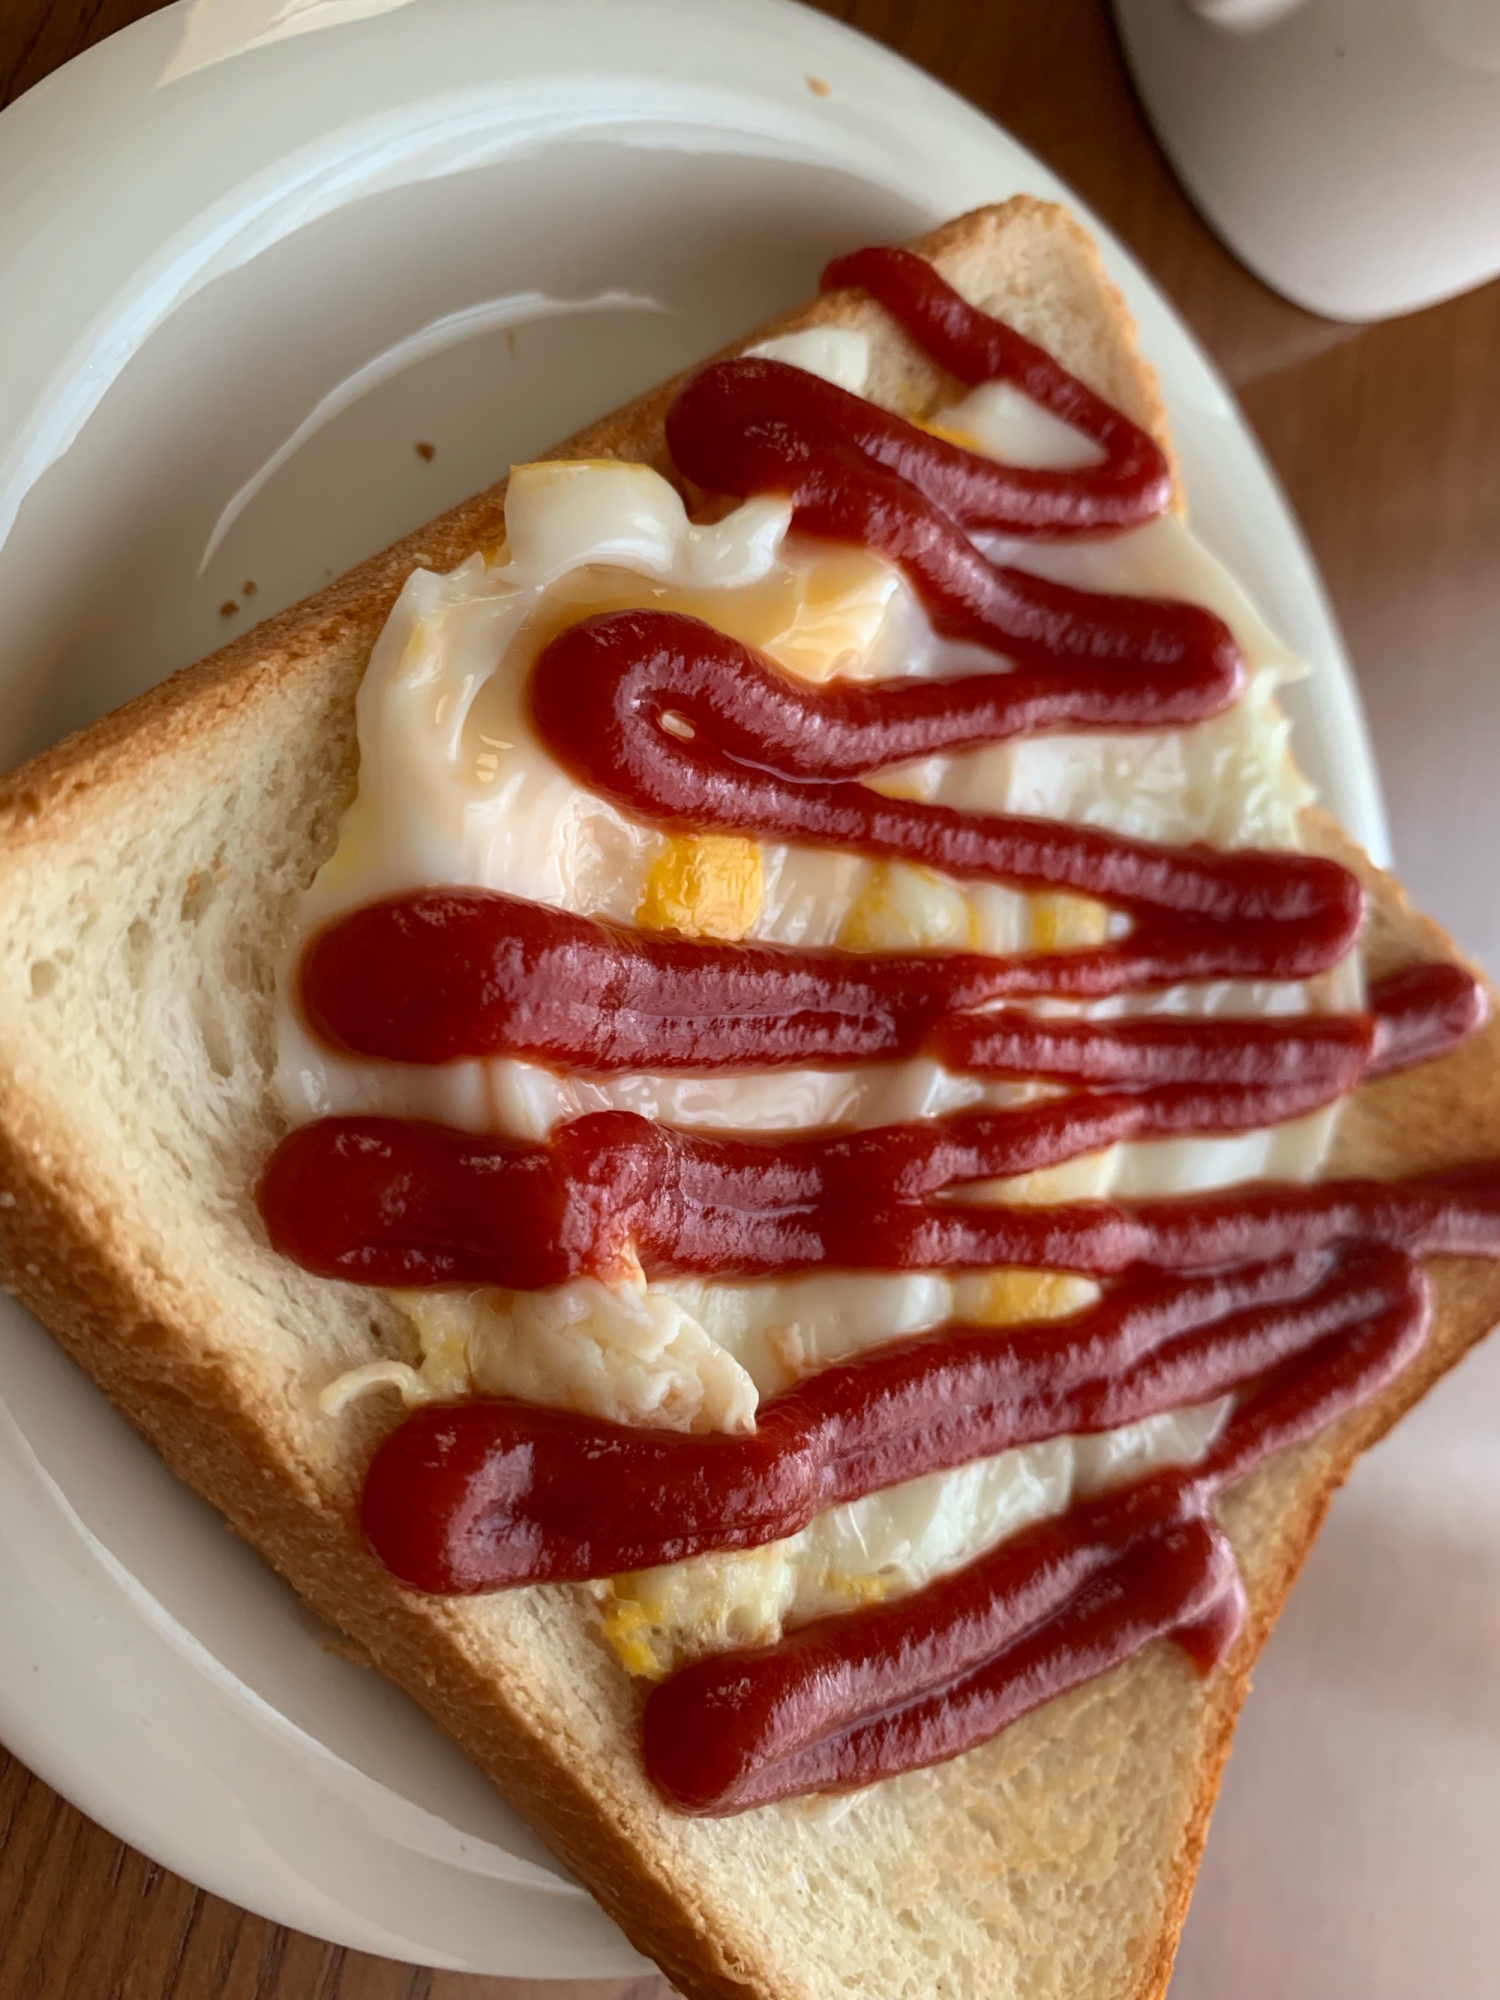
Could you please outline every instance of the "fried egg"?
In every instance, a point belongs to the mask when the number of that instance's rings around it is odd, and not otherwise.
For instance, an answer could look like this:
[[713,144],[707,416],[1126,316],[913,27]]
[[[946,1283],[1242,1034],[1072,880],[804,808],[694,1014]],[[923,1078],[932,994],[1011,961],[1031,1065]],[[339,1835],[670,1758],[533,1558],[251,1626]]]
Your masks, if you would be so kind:
[[[507,494],[505,543],[443,575],[414,571],[377,642],[358,697],[359,781],[332,856],[303,897],[298,936],[359,903],[428,885],[471,884],[673,935],[868,950],[1050,951],[1100,942],[1117,920],[1087,897],[1023,894],[906,864],[728,834],[670,835],[637,823],[562,771],[533,730],[525,692],[538,650],[569,624],[600,611],[650,606],[703,618],[808,683],[994,670],[993,655],[936,636],[902,573],[878,557],[797,536],[787,501],[754,498],[712,522],[694,522],[668,480],[640,464],[586,460],[515,467]],[[322,1401],[332,1418],[357,1394],[395,1390],[411,1403],[478,1392],[508,1394],[610,1420],[702,1432],[753,1430],[759,1402],[827,1361],[952,1319],[997,1326],[1076,1313],[1097,1291],[1069,1273],[813,1273],[765,1283],[647,1280],[638,1270],[613,1286],[588,1278],[539,1294],[452,1290],[400,1295],[417,1335],[421,1362],[380,1361],[330,1384]],[[1302,671],[1212,555],[1173,517],[1091,543],[987,542],[994,557],[1088,589],[1183,598],[1213,608],[1233,629],[1248,666],[1244,694],[1227,713],[1185,731],[1062,735],[926,759],[871,779],[884,793],[992,812],[1033,813],[1158,842],[1294,848],[1309,790],[1291,760],[1278,690]],[[1217,1403],[1088,1439],[1057,1438],[832,1509],[798,1535],[756,1551],[707,1557],[595,1588],[605,1635],[630,1670],[656,1674],[695,1651],[774,1638],[786,1623],[913,1589],[1089,1491],[1205,1451],[1224,1410]],[[956,1075],[934,1061],[752,1075],[577,1077],[509,1057],[426,1068],[345,1060],[318,1045],[301,1022],[282,984],[277,1087],[293,1120],[350,1112],[416,1116],[538,1141],[567,1119],[612,1106],[685,1128],[743,1131],[874,1125],[1017,1101],[1028,1087]],[[1054,1170],[966,1191],[997,1203],[1156,1194],[1316,1174],[1333,1128],[1331,1109],[1261,1133],[1119,1145]],[[1007,385],[989,384],[937,415],[931,427],[993,457],[1029,464],[1081,464],[1094,447]],[[1356,956],[1310,983],[1222,982],[1106,1004],[1103,1009],[1265,1014],[1359,1006],[1361,970]],[[869,363],[865,336],[827,327],[759,349],[861,392]]]

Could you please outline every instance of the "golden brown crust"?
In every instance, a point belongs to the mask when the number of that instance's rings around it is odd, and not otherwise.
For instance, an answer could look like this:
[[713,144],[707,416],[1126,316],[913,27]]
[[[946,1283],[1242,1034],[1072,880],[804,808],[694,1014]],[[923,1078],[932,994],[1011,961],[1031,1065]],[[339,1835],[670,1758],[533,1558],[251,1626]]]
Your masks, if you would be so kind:
[[[151,1253],[100,1197],[87,1159],[58,1132],[19,1058],[0,1045],[0,1266],[8,1283],[190,1483],[209,1496],[323,1615],[352,1635],[471,1752],[629,1933],[688,1994],[735,2000],[818,1992],[763,1947],[758,1917],[700,1866],[689,1878],[666,1817],[633,1785],[590,1762],[577,1717],[559,1719],[539,1674],[496,1672],[496,1659],[526,1664],[571,1615],[558,1593],[526,1592],[495,1608],[481,1646],[461,1613],[402,1592],[365,1549],[352,1511],[357,1468],[385,1418],[365,1408],[330,1450],[293,1435],[204,1333],[205,1298]],[[1439,1303],[1433,1338],[1421,1360],[1383,1396],[1316,1444],[1269,1467],[1228,1498],[1225,1515],[1247,1570],[1252,1612],[1229,1666],[1205,1689],[1164,1646],[902,1797],[977,1802],[1002,1788],[1018,1758],[1047,1753],[1079,1757],[1118,1728],[1111,1718],[1161,1713],[1183,1742],[1181,1788],[1159,1810],[1175,1830],[1154,1906],[1137,1911],[1114,1959],[1073,2000],[1145,2000],[1163,1993],[1249,1671],[1350,1463],[1500,1316],[1500,1270],[1449,1259],[1437,1272]],[[83,838],[155,773],[230,735],[311,722],[329,733],[328,789],[353,773],[352,698],[370,646],[412,566],[447,567],[503,535],[503,485],[485,493],[0,783],[6,866],[23,867]],[[1006,312],[1044,339],[1065,310],[1073,316],[1054,341],[1101,391],[1164,436],[1160,401],[1119,299],[1100,277],[1094,250],[1072,219],[1025,199],[948,224],[919,246],[980,302],[996,262],[1009,270]],[[1362,1090],[1341,1126],[1338,1170],[1395,1173],[1500,1150],[1500,1026],[1492,1023],[1470,1047],[1434,1066]],[[1377,900],[1375,954],[1384,964],[1454,948],[1326,826],[1319,837],[1364,872]],[[572,439],[554,455],[642,458],[663,468],[661,422],[672,384]],[[946,392],[939,373],[886,328],[878,352],[880,399],[920,415]],[[784,316],[760,336],[819,322],[876,323],[869,301],[843,293]],[[630,1718],[634,1697],[608,1683],[616,1720]],[[631,1754],[617,1728],[615,1759]]]

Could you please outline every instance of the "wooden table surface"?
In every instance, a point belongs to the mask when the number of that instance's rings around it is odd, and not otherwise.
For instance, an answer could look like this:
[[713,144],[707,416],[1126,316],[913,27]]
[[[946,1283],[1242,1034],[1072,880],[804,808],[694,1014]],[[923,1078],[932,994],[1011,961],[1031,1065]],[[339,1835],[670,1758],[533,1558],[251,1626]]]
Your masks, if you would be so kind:
[[[1069,181],[1152,271],[1220,365],[1279,472],[1323,570],[1356,663],[1385,776],[1398,857],[1418,897],[1500,967],[1500,900],[1475,897],[1452,866],[1455,851],[1473,851],[1476,819],[1493,824],[1496,807],[1483,731],[1457,732],[1441,716],[1485,689],[1500,663],[1500,475],[1500,284],[1384,326],[1353,328],[1322,320],[1282,302],[1235,263],[1191,208],[1157,150],[1130,90],[1102,0],[831,0],[825,9],[902,52],[990,113]],[[415,1969],[336,1948],[258,1920],[172,1876],[104,1833],[0,1751],[0,2000],[585,2000],[661,2000],[663,1983],[522,1984]],[[151,0],[6,0],[0,11],[0,101],[8,101],[82,49],[151,10]]]

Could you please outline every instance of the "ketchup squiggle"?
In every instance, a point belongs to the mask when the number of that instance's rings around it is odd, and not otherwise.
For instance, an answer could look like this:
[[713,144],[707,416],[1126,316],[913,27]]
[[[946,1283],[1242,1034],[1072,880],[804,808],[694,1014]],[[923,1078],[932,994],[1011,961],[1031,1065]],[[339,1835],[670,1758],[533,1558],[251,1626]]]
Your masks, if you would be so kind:
[[[1336,1181],[1127,1203],[984,1205],[962,1200],[962,1182],[1026,1173],[1141,1134],[1205,1130],[1201,1094],[1188,1093],[1181,1124],[1173,1091],[1138,1098],[1079,1100],[800,1142],[726,1139],[676,1132],[628,1112],[601,1112],[570,1122],[547,1147],[465,1133],[418,1121],[372,1117],[325,1118],[288,1136],[267,1171],[260,1197],[278,1248],[320,1275],[395,1287],[478,1285],[537,1291],[586,1275],[618,1280],[638,1264],[650,1277],[679,1273],[771,1278],[821,1268],[885,1271],[1023,1268],[1112,1276],[1137,1268],[1192,1270],[1360,1237],[1455,1255],[1500,1253],[1500,1176],[1453,1174],[1399,1182]],[[1255,1095],[1228,1129],[1260,1129],[1265,1098]]]
[[1233,1414],[1207,1457],[1191,1470],[1159,1474],[1002,1543],[993,1554],[893,1605],[809,1623],[771,1648],[706,1657],[679,1670],[648,1697],[644,1719],[646,1765],[659,1789],[683,1811],[719,1815],[801,1792],[846,1789],[951,1757],[985,1740],[1045,1700],[1132,1657],[1155,1637],[1172,1634],[1205,1669],[1223,1657],[1238,1630],[1244,1597],[1232,1552],[1209,1512],[1215,1495],[1274,1454],[1306,1440],[1384,1387],[1415,1356],[1425,1336],[1430,1299],[1421,1269],[1405,1259],[1400,1286],[1384,1309],[1349,1333],[1335,1335],[1273,1373]]
[[[723,1549],[756,1547],[794,1534],[827,1509],[921,1476],[1060,1435],[1096,1433],[1215,1399],[1400,1303],[1409,1291],[1411,1260],[1399,1250],[1347,1253],[1315,1251],[1200,1277],[1127,1281],[1073,1320],[998,1330],[959,1326],[888,1343],[827,1366],[762,1406],[751,1436],[700,1436],[620,1425],[500,1399],[426,1408],[396,1430],[375,1454],[361,1509],[389,1567],[413,1588],[442,1593],[486,1591],[532,1580],[577,1581],[647,1569]],[[444,1503],[458,1463],[484,1471],[488,1500],[452,1518]],[[1500,1213],[1491,1230],[1500,1248]]]
[[564,767],[633,818],[677,832],[712,827],[917,861],[959,878],[1089,894],[1123,915],[1126,932],[1091,950],[997,960],[969,955],[869,957],[655,938],[482,891],[432,889],[346,914],[309,944],[299,994],[314,1032],[347,1054],[415,1063],[510,1054],[597,1073],[892,1061],[926,1050],[955,1070],[1072,1085],[1060,1099],[877,1131],[768,1140],[676,1133],[620,1112],[574,1120],[542,1147],[383,1119],[323,1120],[289,1136],[270,1162],[259,1195],[273,1242],[314,1270],[386,1284],[550,1285],[639,1257],[647,1270],[778,1272],[831,1264],[878,1270],[1027,1264],[1113,1279],[1100,1305],[1071,1323],[997,1332],[951,1326],[826,1370],[764,1406],[754,1438],[685,1438],[484,1399],[417,1413],[392,1434],[371,1464],[361,1514],[374,1548],[413,1587],[447,1592],[612,1573],[788,1535],[829,1505],[1014,1445],[1232,1394],[1234,1410],[1203,1462],[1080,1506],[896,1604],[803,1627],[772,1647],[690,1663],[650,1695],[643,1744],[651,1778],[683,1811],[728,1812],[804,1790],[839,1789],[958,1754],[1036,1704],[1170,1633],[1205,1668],[1233,1642],[1243,1591],[1211,1503],[1224,1486],[1375,1394],[1417,1351],[1429,1308],[1417,1253],[1500,1254],[1500,1167],[1482,1166],[1406,1182],[1270,1186],[1153,1202],[1000,1209],[965,1199],[965,1187],[1133,1138],[1255,1129],[1331,1102],[1359,1080],[1450,1049],[1483,1018],[1483,991],[1459,967],[1410,967],[1375,991],[1368,1016],[1277,1020],[1059,1019],[1000,1004],[1050,995],[1083,999],[1213,978],[1306,979],[1337,964],[1356,939],[1363,899],[1352,874],[1315,856],[1159,848],[1090,829],[887,798],[860,781],[893,764],[1052,730],[1182,728],[1221,712],[1240,693],[1244,668],[1227,627],[1199,606],[1079,592],[985,557],[971,536],[1109,534],[1151,520],[1169,504],[1171,471],[1155,442],[1031,343],[970,306],[910,252],[871,249],[830,267],[826,283],[864,286],[938,364],[967,383],[1004,379],[1096,442],[1097,463],[1060,472],[999,466],[782,363],[712,363],[681,390],[665,426],[678,471],[716,495],[787,495],[799,532],[864,545],[902,567],[939,633],[988,646],[1004,669],[937,683],[807,690],[697,620],[651,612],[604,614],[561,633],[537,660],[530,695],[537,731]]
[[[614,1278],[632,1256],[650,1273],[774,1275],[812,1268],[978,1268],[999,1264],[1111,1274],[1137,1263],[1199,1265],[1224,1256],[1225,1215],[1257,1230],[1308,1231],[1333,1210],[1330,1186],[1152,1204],[1030,1208],[959,1205],[964,1184],[1039,1171],[1127,1140],[1254,1130],[1311,1112],[1352,1089],[1364,1071],[1448,1045],[1473,1024],[1477,987],[1458,967],[1420,967],[1373,989],[1370,1016],[1261,1020],[1063,1022],[1004,1013],[939,1019],[934,1040],[989,1074],[1019,1072],[1092,1085],[1044,1102],[801,1140],[739,1138],[674,1131],[628,1111],[596,1113],[568,1122],[544,1145],[388,1117],[323,1118],[288,1134],[268,1165],[259,1199],[276,1245],[307,1268],[330,1276],[401,1287],[464,1284],[540,1290],[586,1274]],[[417,964],[417,1004],[428,1007],[435,982],[429,962],[411,951],[391,961],[387,978],[355,977],[346,989],[362,1002],[404,1008],[399,967]],[[1432,1198],[1411,1189],[1368,1211],[1366,1226],[1400,1228],[1390,1217],[1426,1213]]]

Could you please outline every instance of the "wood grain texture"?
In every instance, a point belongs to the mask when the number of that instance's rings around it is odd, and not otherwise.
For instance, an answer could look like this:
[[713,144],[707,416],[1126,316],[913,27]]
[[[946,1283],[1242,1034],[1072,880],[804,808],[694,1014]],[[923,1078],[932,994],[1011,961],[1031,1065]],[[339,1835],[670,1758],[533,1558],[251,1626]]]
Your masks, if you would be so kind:
[[[1450,850],[1466,814],[1495,789],[1481,730],[1459,754],[1441,715],[1494,685],[1500,624],[1500,371],[1500,284],[1381,327],[1353,328],[1322,320],[1278,299],[1239,266],[1194,213],[1155,147],[1125,76],[1102,0],[827,0],[825,10],[912,58],[1005,125],[1068,180],[1159,280],[1234,386],[1304,524],[1350,642],[1388,784],[1397,849],[1413,891],[1470,946],[1500,966],[1500,905],[1478,903],[1455,877]],[[561,1984],[477,1979],[407,1967],[327,1946],[256,1919],[166,1873],[101,1831],[0,1751],[0,2000],[625,2000],[664,2000],[662,1982]],[[0,102],[36,85],[61,62],[152,9],[150,0],[0,0]]]
[[562,1982],[485,1979],[403,1965],[332,1946],[253,1917],[151,1863],[79,1814],[15,1761],[0,1751],[0,2000],[670,2000],[663,1980]]

